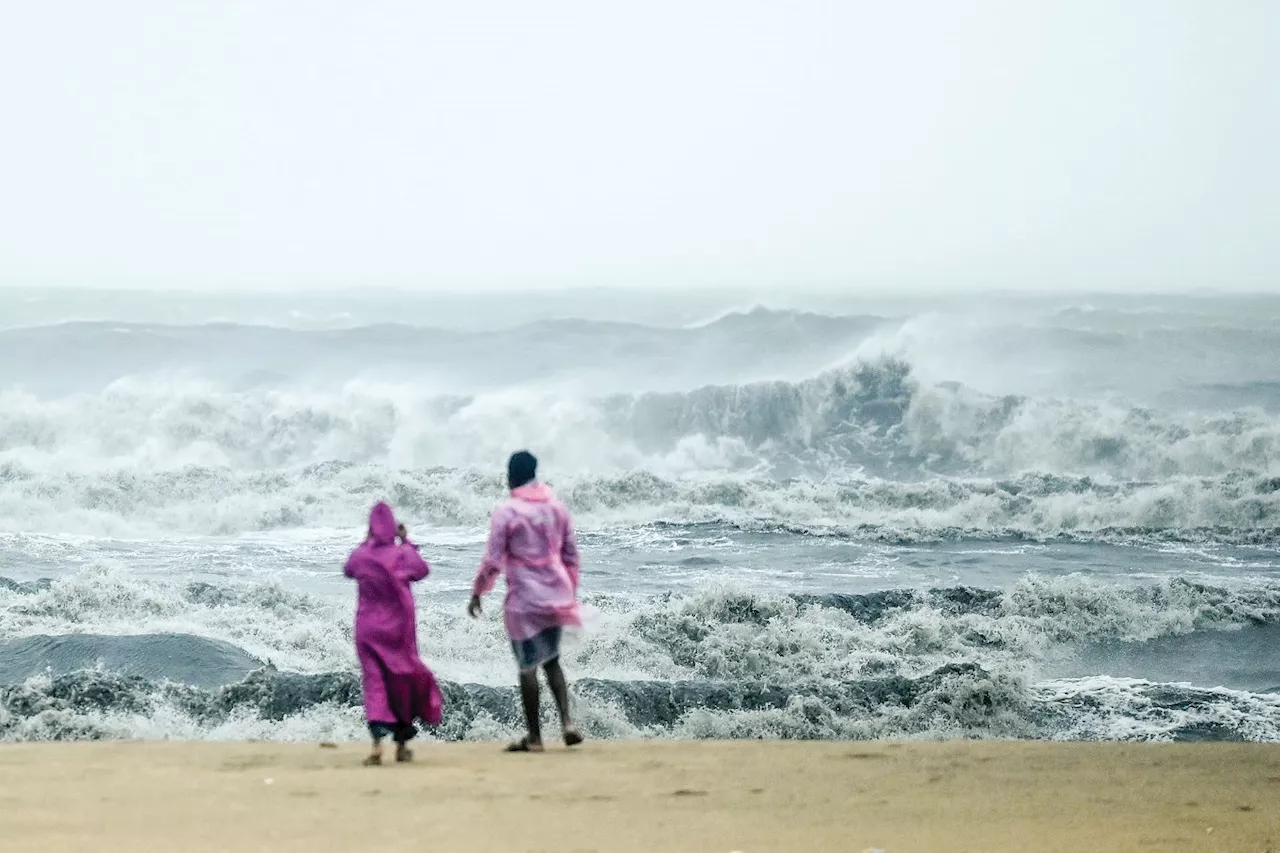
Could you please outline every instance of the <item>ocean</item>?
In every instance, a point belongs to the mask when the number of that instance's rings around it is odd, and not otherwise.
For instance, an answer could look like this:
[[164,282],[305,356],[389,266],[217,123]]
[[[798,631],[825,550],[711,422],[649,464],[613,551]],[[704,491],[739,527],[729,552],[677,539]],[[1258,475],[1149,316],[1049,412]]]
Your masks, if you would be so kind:
[[1280,740],[1280,297],[1044,295],[855,298],[828,294],[627,290],[438,296],[380,291],[260,296],[0,289],[0,739],[12,741],[122,738],[344,740],[364,737],[352,642],[353,588],[340,571],[376,499],[389,499],[434,568],[418,590],[420,646],[446,690],[446,723],[426,738],[504,738],[520,726],[513,665],[493,597],[479,622],[463,612],[509,452],[526,447],[575,515],[584,558],[583,595],[598,616],[565,653],[580,725],[590,738]]

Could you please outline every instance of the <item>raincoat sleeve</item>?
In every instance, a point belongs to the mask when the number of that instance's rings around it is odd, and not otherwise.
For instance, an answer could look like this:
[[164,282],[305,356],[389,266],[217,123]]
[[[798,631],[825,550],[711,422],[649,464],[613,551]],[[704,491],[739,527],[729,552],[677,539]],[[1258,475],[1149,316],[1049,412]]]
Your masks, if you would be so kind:
[[580,575],[580,555],[578,550],[572,517],[567,510],[562,510],[562,533],[561,560],[571,580],[575,593],[578,587]]
[[491,516],[491,528],[485,553],[473,584],[473,595],[481,596],[493,589],[506,561],[508,542],[508,520],[504,511],[499,509]]
[[430,571],[429,565],[421,555],[417,545],[406,541],[400,546],[396,569],[398,575],[406,581],[411,582],[421,581],[427,577]]
[[351,553],[344,564],[343,573],[346,577],[358,580],[360,576],[361,572],[363,546]]

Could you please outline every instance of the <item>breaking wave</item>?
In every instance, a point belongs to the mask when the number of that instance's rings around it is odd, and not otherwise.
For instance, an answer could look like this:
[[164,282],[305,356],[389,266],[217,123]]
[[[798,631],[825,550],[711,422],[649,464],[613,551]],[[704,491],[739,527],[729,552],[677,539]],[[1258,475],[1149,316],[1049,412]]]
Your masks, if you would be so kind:
[[408,388],[353,387],[338,395],[275,390],[231,391],[203,385],[121,381],[101,393],[48,400],[13,391],[0,393],[0,501],[9,530],[41,530],[41,518],[69,514],[108,536],[165,529],[193,533],[224,533],[345,523],[374,497],[385,495],[434,524],[476,524],[500,491],[495,464],[514,446],[535,446],[577,510],[622,524],[680,520],[902,539],[977,535],[1038,537],[1136,531],[1266,542],[1280,523],[1280,418],[1259,410],[1177,415],[1116,404],[984,395],[954,384],[921,386],[905,362],[888,359],[830,371],[815,378],[585,399],[529,389],[468,397],[423,396]]
[[[583,678],[572,686],[578,725],[593,738],[874,739],[1024,738],[1029,739],[1203,741],[1280,741],[1280,696],[1102,678],[1029,686],[972,666],[949,666],[923,677],[866,679],[838,685],[780,688],[701,683],[617,682]],[[21,685],[0,687],[0,740],[198,739],[355,740],[363,735],[358,677],[352,673],[301,675],[260,671],[238,684],[212,691],[99,672],[33,679]],[[512,734],[521,724],[514,689],[441,682],[448,711],[445,724],[428,736],[448,740],[487,740]]]
[[[576,303],[539,304],[537,326],[464,319],[465,299],[438,317],[430,300],[401,316],[391,296],[375,313],[331,322],[276,304],[271,327],[213,323],[189,305],[184,326],[88,321],[0,330],[0,571],[40,580],[0,580],[0,739],[137,737],[339,739],[361,736],[348,587],[338,588],[334,565],[373,499],[388,498],[433,552],[435,572],[419,595],[420,643],[450,699],[443,739],[504,737],[520,724],[500,622],[465,618],[465,588],[490,508],[502,495],[501,462],[518,445],[532,448],[579,521],[599,624],[566,652],[582,724],[593,737],[1280,739],[1280,582],[1267,549],[1280,542],[1280,405],[1274,301],[1123,300],[1108,307],[1018,304],[855,311],[846,316],[775,310],[724,311],[723,298],[632,312],[601,297],[590,319],[553,318]],[[1004,539],[1135,545],[1014,546],[1019,558],[982,558],[973,545],[913,547],[922,542]],[[819,568],[828,551],[894,563],[892,589],[850,595],[875,583],[858,562]],[[11,307],[19,325],[78,307]],[[126,316],[126,309],[98,302],[88,316]],[[264,307],[245,303],[232,314],[246,322]],[[132,317],[161,316],[135,299]]]
[[[577,512],[580,529],[603,531],[627,527],[702,526],[761,532],[772,531],[896,543],[978,539],[1123,539],[1270,544],[1280,541],[1280,477],[1239,472],[1214,477],[1182,476],[1150,481],[1116,481],[1091,476],[1032,473],[1004,478],[932,477],[912,482],[852,474],[778,479],[747,473],[665,475],[640,470],[615,476],[555,476],[551,482]],[[300,528],[348,529],[376,499],[389,498],[408,519],[435,527],[481,526],[503,491],[499,476],[477,470],[440,468],[397,470],[378,465],[333,463],[276,471],[248,472],[221,467],[192,466],[175,470],[46,473],[10,463],[0,465],[0,531],[55,534],[69,526],[83,533],[122,537],[233,534]]]
[[[1280,729],[1280,685],[1156,684],[1112,674],[1066,679],[1054,670],[1083,650],[1119,643],[1138,652],[1151,642],[1210,634],[1247,641],[1250,628],[1280,625],[1280,583],[1206,585],[1178,579],[1126,588],[1073,577],[1062,579],[1027,578],[1005,592],[970,587],[885,591],[860,595],[766,595],[723,586],[684,596],[598,596],[602,625],[567,652],[583,723],[595,737],[776,737],[799,738],[940,737],[1276,739]],[[0,673],[0,737],[12,739],[123,737],[356,737],[361,723],[347,608],[264,584],[177,584],[134,581],[117,574],[91,572],[52,582],[0,584]],[[444,679],[451,710],[439,738],[493,737],[518,725],[514,691],[467,679],[478,672],[506,672],[498,625],[470,623],[453,603],[422,607],[419,628],[424,654]],[[1254,676],[1280,682],[1280,667]]]

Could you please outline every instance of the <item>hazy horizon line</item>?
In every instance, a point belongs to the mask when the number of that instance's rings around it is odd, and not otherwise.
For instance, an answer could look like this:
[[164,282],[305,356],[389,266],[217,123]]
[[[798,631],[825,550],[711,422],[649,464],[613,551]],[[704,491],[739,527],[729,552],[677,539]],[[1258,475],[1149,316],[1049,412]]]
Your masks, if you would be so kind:
[[0,282],[0,293],[34,295],[54,293],[147,295],[159,297],[216,298],[261,296],[271,298],[372,295],[423,297],[527,297],[582,294],[670,295],[674,293],[707,295],[736,294],[744,296],[783,296],[794,295],[878,299],[898,297],[947,298],[970,296],[996,296],[1013,298],[1082,297],[1187,297],[1191,296],[1280,297],[1280,291],[1243,287],[1196,285],[1148,287],[1054,287],[1032,288],[1011,286],[955,285],[889,285],[878,287],[810,284],[796,285],[650,283],[636,284],[588,284],[582,283],[480,286],[463,285],[419,287],[407,285],[319,285],[300,287],[170,287],[135,285],[91,285],[66,283],[19,284]]

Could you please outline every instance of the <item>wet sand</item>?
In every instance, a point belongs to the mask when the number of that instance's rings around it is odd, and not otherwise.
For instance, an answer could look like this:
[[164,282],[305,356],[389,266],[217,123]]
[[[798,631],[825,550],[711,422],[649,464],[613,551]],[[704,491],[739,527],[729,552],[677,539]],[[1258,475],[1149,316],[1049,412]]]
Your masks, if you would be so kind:
[[66,851],[202,853],[206,851],[545,851],[551,853],[598,851],[697,851],[703,853],[914,851],[1245,851],[1280,851],[1280,745],[1212,744],[1181,745],[998,743],[789,743],[759,742],[590,743],[575,752],[555,748],[542,755],[503,755],[496,744],[418,744],[415,764],[359,767],[364,745],[150,743],[0,744],[0,848],[8,853]]

